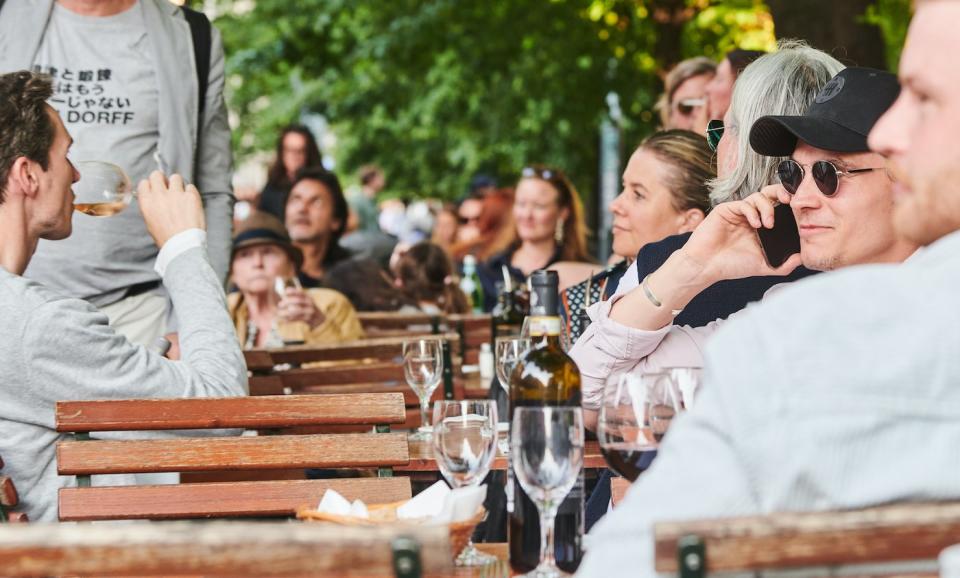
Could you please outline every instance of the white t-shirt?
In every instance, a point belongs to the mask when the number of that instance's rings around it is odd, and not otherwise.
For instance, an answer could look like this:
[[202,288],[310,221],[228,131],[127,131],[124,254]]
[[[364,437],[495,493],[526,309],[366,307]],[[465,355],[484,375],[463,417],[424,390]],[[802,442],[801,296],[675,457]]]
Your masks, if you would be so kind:
[[[74,141],[70,156],[73,161],[95,160],[110,162],[123,168],[134,185],[157,167],[153,158],[159,140],[157,74],[140,1],[129,9],[115,16],[97,17],[78,15],[55,3],[33,69],[53,76],[55,93],[49,102],[59,113]],[[88,299],[100,307],[121,299],[127,287],[159,279],[152,268],[157,250],[146,228],[135,200],[124,212],[108,218],[74,214],[72,236],[69,242],[41,242],[26,274],[67,295]]]

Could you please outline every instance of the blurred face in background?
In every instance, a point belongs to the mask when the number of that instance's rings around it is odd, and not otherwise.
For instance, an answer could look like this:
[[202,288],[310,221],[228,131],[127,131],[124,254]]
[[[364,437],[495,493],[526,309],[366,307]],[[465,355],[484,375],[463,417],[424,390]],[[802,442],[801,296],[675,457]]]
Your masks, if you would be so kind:
[[290,132],[284,136],[282,144],[282,163],[287,175],[291,178],[295,175],[297,171],[304,167],[307,161],[307,139],[301,134],[294,132]]
[[459,224],[459,218],[457,214],[448,210],[442,210],[437,214],[434,225],[431,240],[434,243],[444,247],[448,247],[453,244],[457,239]]
[[276,277],[288,278],[294,274],[293,263],[286,252],[279,246],[271,244],[262,244],[241,248],[235,252],[232,262],[232,278],[238,289],[246,296],[262,295],[274,292]]
[[685,212],[678,211],[673,204],[673,195],[665,183],[675,169],[651,152],[641,148],[632,155],[623,174],[623,190],[609,206],[613,216],[612,230],[613,238],[612,251],[622,258],[633,259],[644,245],[658,241],[668,236],[692,230],[703,218],[702,212],[697,211],[700,217],[689,223]]
[[468,198],[461,203],[458,210],[459,227],[457,233],[457,242],[470,242],[479,238],[482,233],[479,226],[484,207],[483,201],[478,198]]
[[307,178],[296,183],[290,193],[286,206],[285,223],[291,238],[294,242],[305,243],[312,243],[328,237],[343,226],[340,220],[335,217],[333,200],[333,196],[327,187],[321,182]]
[[705,89],[708,101],[708,120],[723,119],[729,107],[734,84],[736,77],[729,60],[725,58],[718,66],[715,76],[706,84]]
[[702,74],[688,79],[679,85],[675,91],[670,104],[670,111],[667,129],[676,129],[687,130],[703,134],[706,128],[706,115],[702,113],[706,106],[706,86],[713,77],[713,74]]
[[569,216],[569,209],[559,207],[560,193],[552,184],[539,178],[522,178],[516,189],[513,212],[518,238],[523,242],[542,242],[554,238],[559,221],[564,220]]

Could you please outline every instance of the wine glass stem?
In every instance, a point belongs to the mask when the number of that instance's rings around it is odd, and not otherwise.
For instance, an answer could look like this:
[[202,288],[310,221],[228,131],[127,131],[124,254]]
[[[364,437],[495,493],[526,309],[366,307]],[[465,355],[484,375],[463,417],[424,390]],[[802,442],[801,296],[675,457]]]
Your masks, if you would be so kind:
[[429,427],[428,417],[429,401],[429,396],[424,396],[420,398],[420,401],[421,427],[425,428]]
[[552,500],[547,500],[540,509],[540,525],[541,543],[540,566],[548,566],[552,567],[556,565],[555,556],[554,531],[554,527],[557,509]]

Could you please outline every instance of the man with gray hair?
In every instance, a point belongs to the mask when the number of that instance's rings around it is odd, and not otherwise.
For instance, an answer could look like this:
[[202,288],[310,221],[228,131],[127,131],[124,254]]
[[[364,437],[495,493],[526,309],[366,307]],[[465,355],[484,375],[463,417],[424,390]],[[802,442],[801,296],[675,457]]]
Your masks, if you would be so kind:
[[[662,443],[657,461],[629,491],[624,502],[598,526],[579,574],[585,576],[654,576],[652,529],[654,521],[864,507],[905,500],[947,500],[960,498],[960,473],[951,459],[960,443],[960,361],[960,310],[956,305],[956,287],[960,285],[960,149],[952,145],[960,131],[960,71],[951,58],[960,48],[954,25],[960,18],[960,3],[953,0],[919,0],[901,61],[901,94],[868,136],[871,149],[885,156],[897,181],[894,188],[893,226],[903,240],[926,247],[906,263],[851,267],[790,286],[725,326],[706,349],[706,382],[694,408],[676,421]],[[661,305],[670,310],[673,297],[665,295]]]
[[68,157],[72,139],[56,111],[46,103],[53,93],[50,78],[24,71],[0,75],[0,222],[0,336],[0,365],[5,373],[0,383],[0,454],[6,462],[4,471],[20,490],[24,510],[34,521],[56,521],[58,487],[75,484],[75,478],[57,476],[56,443],[66,436],[55,431],[54,410],[56,401],[85,399],[234,396],[246,394],[246,367],[227,311],[222,286],[206,255],[203,206],[198,191],[176,174],[168,180],[157,170],[138,185],[137,194],[147,229],[160,249],[154,266],[181,315],[180,338],[182,362],[173,362],[129,341],[111,328],[106,316],[86,301],[70,298],[22,276],[40,240],[61,242],[71,235],[74,197],[70,186],[80,178]]

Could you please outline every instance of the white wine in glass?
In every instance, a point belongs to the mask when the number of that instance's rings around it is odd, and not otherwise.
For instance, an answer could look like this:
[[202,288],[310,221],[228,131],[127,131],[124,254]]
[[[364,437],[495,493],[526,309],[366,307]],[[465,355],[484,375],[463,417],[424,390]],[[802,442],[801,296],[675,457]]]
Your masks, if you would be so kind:
[[73,186],[75,210],[84,214],[92,216],[112,216],[124,210],[130,203],[133,197],[133,189],[130,179],[121,168],[113,164],[99,161],[82,161],[73,164],[81,176]]

